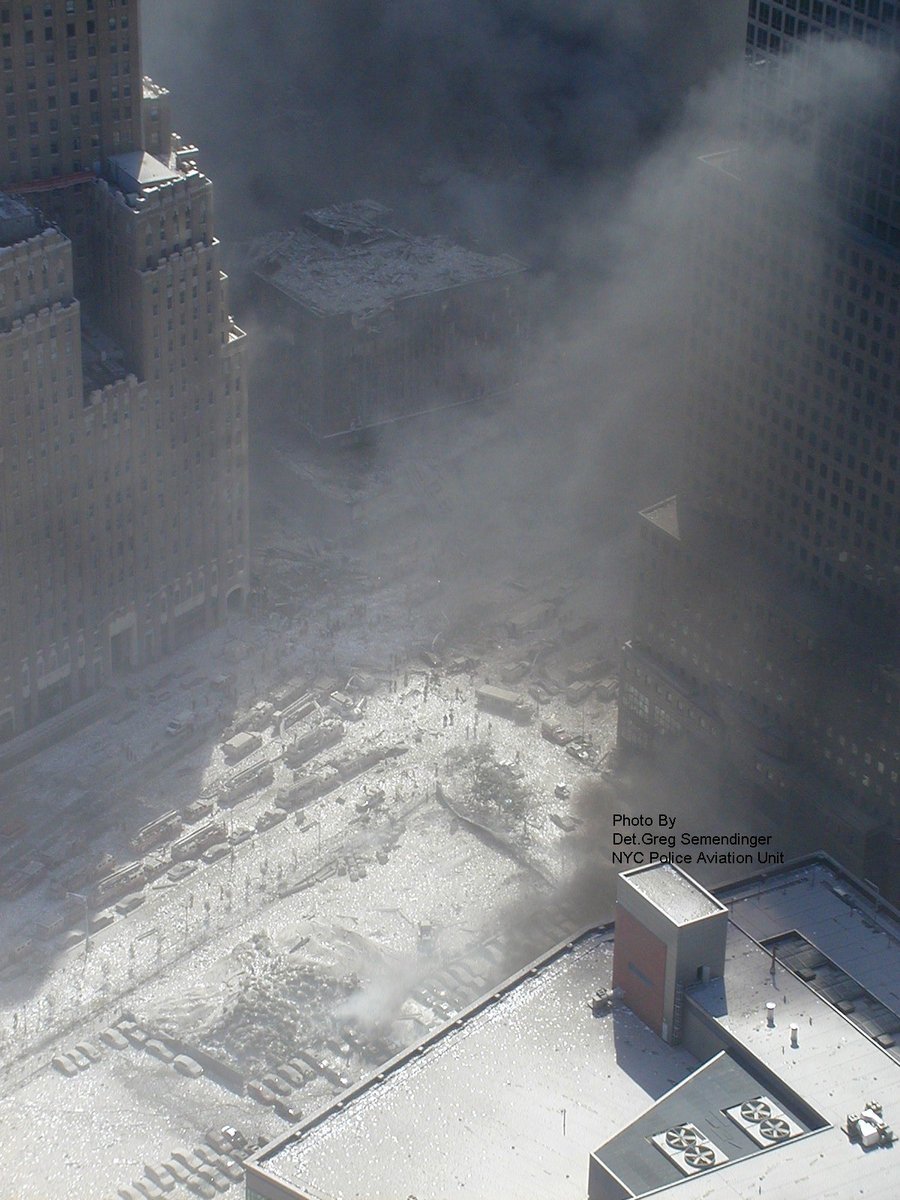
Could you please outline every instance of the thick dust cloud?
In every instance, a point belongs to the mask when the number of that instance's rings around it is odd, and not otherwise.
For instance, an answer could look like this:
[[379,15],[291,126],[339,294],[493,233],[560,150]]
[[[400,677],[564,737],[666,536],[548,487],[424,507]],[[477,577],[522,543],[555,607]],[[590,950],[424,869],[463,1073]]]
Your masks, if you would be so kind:
[[305,207],[372,193],[491,241],[515,245],[532,261],[553,244],[553,230],[569,200],[597,176],[627,170],[676,120],[690,89],[739,56],[743,15],[740,0],[711,5],[684,0],[661,5],[644,0],[624,4],[562,0],[458,0],[434,5],[405,0],[285,0],[261,5],[242,0],[197,4],[158,0],[144,11],[145,69],[174,91],[179,125],[196,138],[222,201],[219,207],[225,233],[232,234],[235,219],[271,227]]
[[[508,392],[493,404],[471,407],[456,420],[406,422],[378,440],[372,459],[401,492],[433,468],[442,473],[439,501],[416,503],[409,525],[371,531],[372,550],[424,529],[436,572],[459,592],[486,575],[553,562],[561,573],[618,574],[621,592],[629,591],[627,564],[601,562],[603,543],[629,544],[636,510],[676,490],[685,403],[694,382],[685,373],[685,352],[696,295],[696,256],[717,253],[704,243],[703,212],[708,203],[709,171],[698,158],[762,135],[752,163],[753,186],[773,213],[802,186],[819,187],[815,144],[823,127],[807,115],[873,93],[879,56],[861,47],[826,47],[823,70],[810,72],[799,91],[756,82],[742,59],[744,3],[538,3],[534,0],[462,0],[440,5],[365,0],[257,5],[236,1],[192,7],[162,2],[146,13],[146,68],[172,87],[176,120],[196,137],[218,192],[226,240],[295,224],[308,206],[370,195],[395,207],[400,222],[457,236],[488,251],[512,251],[532,268],[532,333],[508,361]],[[748,128],[742,114],[750,88],[765,87],[771,121]],[[269,332],[248,312],[237,312],[265,359]],[[278,384],[269,379],[266,394],[253,397],[258,412],[277,402]],[[715,349],[740,367],[740,338]],[[799,300],[787,285],[780,298],[786,312]],[[199,53],[215,70],[196,69]]]

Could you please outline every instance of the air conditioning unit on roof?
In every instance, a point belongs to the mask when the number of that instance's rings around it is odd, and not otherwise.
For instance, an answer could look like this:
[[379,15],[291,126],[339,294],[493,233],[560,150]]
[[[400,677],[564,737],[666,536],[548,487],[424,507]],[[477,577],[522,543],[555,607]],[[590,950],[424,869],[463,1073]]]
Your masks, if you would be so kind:
[[663,1155],[685,1175],[693,1175],[728,1161],[727,1156],[703,1133],[694,1124],[686,1123],[674,1127],[652,1136],[650,1140]]
[[756,1096],[726,1110],[725,1114],[759,1146],[766,1148],[800,1135],[804,1131],[783,1112],[777,1104],[767,1096]]

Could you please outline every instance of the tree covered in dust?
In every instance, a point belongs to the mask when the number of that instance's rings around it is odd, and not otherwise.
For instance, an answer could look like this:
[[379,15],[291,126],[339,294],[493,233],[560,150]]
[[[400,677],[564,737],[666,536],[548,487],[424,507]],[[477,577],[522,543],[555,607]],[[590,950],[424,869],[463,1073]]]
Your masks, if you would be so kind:
[[523,772],[517,764],[499,760],[489,742],[481,740],[468,747],[460,747],[451,754],[449,761],[452,773],[463,785],[458,790],[467,796],[475,818],[491,817],[494,821],[499,816],[510,823],[522,820],[528,813],[529,794],[523,783]]

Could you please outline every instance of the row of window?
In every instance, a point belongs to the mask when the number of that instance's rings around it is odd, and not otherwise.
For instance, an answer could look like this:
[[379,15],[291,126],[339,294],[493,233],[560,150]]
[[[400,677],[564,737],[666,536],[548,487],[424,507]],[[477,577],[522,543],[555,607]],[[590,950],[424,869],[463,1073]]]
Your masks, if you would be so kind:
[[[54,18],[54,4],[46,3],[41,6],[25,5],[22,12],[22,19],[26,24],[38,19],[41,14],[45,21]],[[95,0],[69,0],[65,0],[64,12],[66,16],[75,16],[81,8],[86,12],[91,13],[95,11]],[[7,25],[11,23],[11,11],[9,7],[1,7],[0,12],[0,24]],[[119,0],[119,7],[128,8],[130,0]],[[127,28],[128,15],[122,14],[121,23]],[[108,8],[112,9],[116,8],[116,0],[108,0]],[[115,27],[115,18],[109,18],[111,28]]]
[[[877,742],[868,736],[865,746],[858,745],[848,733],[839,733],[818,715],[808,711],[803,714],[811,729],[816,731],[827,726],[825,735],[828,740],[835,740],[842,749],[846,747],[853,758],[861,758],[866,767],[874,765],[878,776],[888,775],[892,783],[897,783],[897,771],[886,768],[887,759],[892,757],[895,763],[900,760],[900,750],[895,743],[890,747],[885,741]],[[633,674],[640,685],[636,688],[629,686],[622,689],[622,706],[647,720],[651,699],[655,695],[658,705],[663,697],[683,712],[691,712],[692,707],[684,704],[661,684],[658,677],[635,668]],[[697,665],[699,657],[709,675],[721,682],[722,674],[710,670],[706,665],[711,658],[724,661],[721,639],[709,636],[710,629],[692,631],[699,636],[698,647],[700,655],[692,654],[692,661]],[[656,635],[654,621],[647,622],[651,645],[667,644],[676,652],[687,658],[687,645],[677,646],[674,636],[666,638],[664,627],[660,626]],[[781,702],[785,699],[770,683],[762,686],[762,693]],[[816,733],[812,742],[821,750],[823,744]],[[708,721],[700,720],[702,728],[713,729]],[[826,750],[824,757],[830,760],[833,752]],[[837,758],[839,766],[845,764],[842,756]],[[733,666],[730,671],[731,682],[735,679]],[[773,665],[769,662],[765,665],[770,672]],[[753,685],[756,690],[761,689],[758,681]],[[856,772],[851,770],[850,775],[855,778]],[[793,709],[794,705],[788,700],[788,706]]]
[[764,24],[768,23],[775,29],[780,30],[784,21],[792,14],[796,13],[822,25],[833,26],[852,14],[857,18],[867,17],[871,21],[880,22],[884,25],[893,25],[900,10],[894,0],[799,0],[749,0],[749,15]]
[[[46,85],[42,90],[42,96],[46,101],[46,108],[51,111],[57,109],[58,101],[55,82],[51,83],[48,78]],[[5,92],[8,98],[5,103],[5,112],[8,117],[15,117],[17,113],[17,104],[14,94],[14,83],[9,79],[5,86]],[[26,106],[27,113],[32,114],[39,112],[38,96],[27,97]],[[69,105],[73,108],[79,108],[81,96],[78,90],[73,88],[69,94]],[[88,102],[92,105],[99,103],[100,98],[99,89],[91,86],[88,90]],[[112,101],[120,100],[120,89],[118,83],[113,83],[110,88],[109,96]],[[37,92],[37,80],[33,77],[29,77],[27,85],[27,92]],[[125,83],[121,89],[121,97],[128,99],[132,93],[130,83]],[[75,77],[70,83],[78,83],[77,73]]]
[[[110,54],[104,56],[104,77],[130,74],[130,61],[128,57],[120,59],[118,55],[119,47],[114,48],[111,43]],[[37,65],[34,50],[30,48],[25,52],[24,65],[29,72],[35,70]],[[55,52],[51,49],[45,52],[43,62],[46,67],[53,68],[56,64]],[[13,71],[14,61],[10,55],[4,55],[2,62],[3,71],[9,73]],[[67,60],[73,63],[78,57],[76,47],[70,46],[67,51]],[[88,58],[97,58],[97,46],[91,45],[88,49]],[[92,62],[88,68],[90,78],[96,78],[97,67]],[[121,46],[122,55],[128,55],[130,48],[128,42],[123,42]],[[3,41],[3,35],[0,35],[0,45]]]

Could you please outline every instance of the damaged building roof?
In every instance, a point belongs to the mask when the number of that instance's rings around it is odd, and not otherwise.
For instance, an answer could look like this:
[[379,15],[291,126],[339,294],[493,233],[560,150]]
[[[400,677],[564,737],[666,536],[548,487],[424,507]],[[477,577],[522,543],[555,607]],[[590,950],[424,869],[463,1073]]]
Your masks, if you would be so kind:
[[437,292],[524,271],[524,264],[508,255],[490,256],[462,247],[441,236],[418,236],[388,227],[389,209],[372,201],[360,201],[304,213],[301,229],[272,235],[262,241],[254,273],[315,315],[361,315],[386,308],[394,300]]

